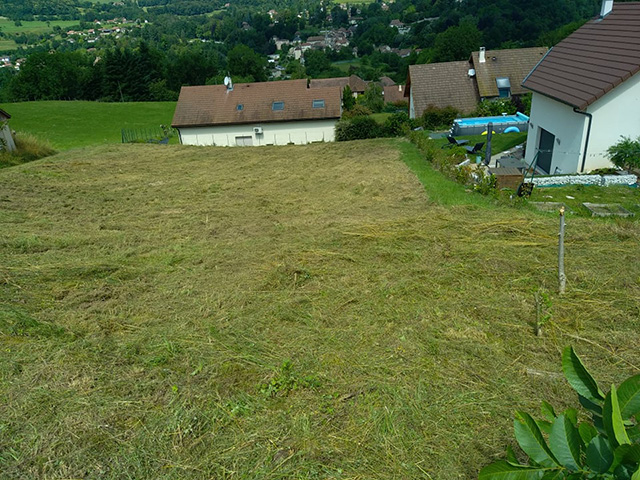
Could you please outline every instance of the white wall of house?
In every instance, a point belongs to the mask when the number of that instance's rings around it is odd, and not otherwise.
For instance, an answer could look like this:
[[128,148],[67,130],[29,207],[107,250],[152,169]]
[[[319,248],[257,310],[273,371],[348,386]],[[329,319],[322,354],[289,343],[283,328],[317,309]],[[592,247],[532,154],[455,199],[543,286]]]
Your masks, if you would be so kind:
[[606,151],[612,145],[616,143],[624,136],[636,139],[640,134],[640,73],[632,77],[599,99],[587,108],[587,112],[592,114],[592,122],[584,169],[582,169],[583,159],[588,123],[588,117],[573,112],[573,107],[563,104],[543,95],[533,92],[529,132],[526,151],[526,162],[530,163],[538,148],[541,127],[556,136],[550,172],[567,173],[585,173],[595,169],[611,167]]
[[[191,145],[228,146],[247,146],[284,145],[291,143],[298,144],[305,144],[315,142],[331,142],[335,140],[335,126],[337,119],[322,120],[247,124],[210,127],[200,127],[178,128],[182,144]],[[262,134],[255,133],[254,128],[262,127]]]
[[640,74],[636,74],[618,86],[588,107],[587,111],[593,114],[593,121],[587,155],[587,171],[600,168],[612,166],[605,152],[609,147],[621,140],[621,136],[629,137],[635,140],[640,136]]
[[573,112],[573,107],[564,104],[543,95],[534,92],[532,98],[530,121],[525,160],[529,166],[538,150],[542,128],[555,136],[550,174],[559,173],[567,174],[578,172],[582,161],[583,141],[587,126],[587,117]]

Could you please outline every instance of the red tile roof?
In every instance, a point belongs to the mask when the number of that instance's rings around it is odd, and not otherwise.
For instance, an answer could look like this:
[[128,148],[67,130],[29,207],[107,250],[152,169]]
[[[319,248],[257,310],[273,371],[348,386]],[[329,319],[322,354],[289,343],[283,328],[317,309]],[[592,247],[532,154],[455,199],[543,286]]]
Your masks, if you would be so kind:
[[540,61],[548,50],[545,46],[529,48],[497,50],[486,50],[484,63],[479,63],[479,51],[472,52],[471,61],[476,71],[476,75],[479,95],[481,98],[498,97],[499,93],[495,78],[505,77],[509,78],[511,87],[511,94],[515,95],[527,92],[521,85],[522,82],[529,73]]
[[[235,84],[233,90],[228,91],[225,85],[182,87],[172,122],[172,127],[218,126],[224,125],[304,120],[333,119],[341,117],[341,90],[335,87],[308,89],[306,79],[284,81]],[[324,108],[313,108],[313,100],[324,100]],[[280,110],[272,110],[273,102],[284,102],[284,108]]]
[[612,11],[602,19],[597,18],[587,23],[554,47],[524,81],[524,87],[580,109],[584,109],[629,78],[640,71],[640,2],[629,2],[625,3],[614,3]]
[[383,86],[383,94],[385,103],[395,103],[405,101],[404,95],[405,89],[404,85],[393,85],[389,86]]
[[449,62],[415,65],[410,66],[405,96],[409,96],[409,92],[412,91],[416,117],[420,117],[426,108],[431,105],[441,108],[451,106],[463,113],[469,113],[475,109],[479,100],[475,78],[469,77],[468,72],[471,67],[468,61]]
[[323,79],[312,79],[310,83],[310,88],[327,87],[339,86],[342,90],[348,84],[353,92],[363,93],[367,87],[367,82],[356,75],[352,75],[348,77],[338,77]]

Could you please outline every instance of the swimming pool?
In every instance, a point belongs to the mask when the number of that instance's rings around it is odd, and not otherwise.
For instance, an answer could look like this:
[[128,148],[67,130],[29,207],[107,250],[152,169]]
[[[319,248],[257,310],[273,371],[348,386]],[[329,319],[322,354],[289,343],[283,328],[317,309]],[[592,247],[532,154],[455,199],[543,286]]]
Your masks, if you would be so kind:
[[489,123],[493,123],[492,130],[497,133],[502,133],[507,129],[511,127],[515,127],[521,132],[528,130],[529,117],[519,112],[513,115],[508,115],[484,117],[479,117],[455,119],[451,131],[452,135],[456,136],[461,135],[477,135],[486,131]]

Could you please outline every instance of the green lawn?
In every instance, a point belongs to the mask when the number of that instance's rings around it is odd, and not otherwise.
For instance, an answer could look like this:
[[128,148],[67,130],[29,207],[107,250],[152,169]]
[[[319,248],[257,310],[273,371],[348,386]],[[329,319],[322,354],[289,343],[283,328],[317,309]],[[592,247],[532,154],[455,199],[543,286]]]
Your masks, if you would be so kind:
[[40,34],[48,31],[52,31],[54,26],[59,26],[64,30],[71,26],[78,25],[80,20],[56,20],[48,22],[40,21],[22,21],[22,26],[16,26],[14,21],[0,16],[0,30],[6,34],[27,33],[35,33]]
[[[504,208],[445,179],[427,164],[414,145],[403,139],[373,140],[303,146],[232,148],[114,144],[71,150],[52,157],[0,171],[0,455],[3,479],[48,478],[259,479],[473,479],[482,466],[504,457],[506,445],[513,445],[513,413],[517,408],[534,413],[545,398],[559,411],[578,402],[561,375],[560,351],[571,343],[602,384],[616,382],[638,372],[637,324],[640,301],[639,222],[571,219],[566,239],[567,293],[556,295],[557,218],[522,209]],[[548,296],[543,313],[551,315],[540,336],[535,336],[536,292]]]
[[[519,133],[510,133],[496,134],[492,135],[492,154],[494,154],[508,150],[519,144],[526,142],[527,134],[526,132],[521,132]],[[464,139],[469,140],[467,145],[472,146],[480,142],[485,142],[484,148],[486,147],[487,135],[475,135],[471,136],[459,136],[455,139],[464,140]],[[434,140],[438,146],[442,146],[442,147],[450,145],[446,137]]]
[[1,39],[0,40],[0,52],[9,52],[14,50],[18,47],[14,40],[12,40],[3,38]]
[[14,130],[27,132],[49,141],[55,149],[61,150],[92,145],[121,142],[121,129],[148,128],[158,128],[161,124],[170,125],[175,108],[176,102],[107,103],[76,101],[69,102],[59,101],[47,101],[45,102],[31,102],[8,104],[0,104],[0,107],[12,115],[10,125]]
[[343,61],[334,62],[333,61],[332,66],[336,67],[345,72],[349,72],[351,66],[352,67],[359,67],[361,62],[358,58],[353,60]]

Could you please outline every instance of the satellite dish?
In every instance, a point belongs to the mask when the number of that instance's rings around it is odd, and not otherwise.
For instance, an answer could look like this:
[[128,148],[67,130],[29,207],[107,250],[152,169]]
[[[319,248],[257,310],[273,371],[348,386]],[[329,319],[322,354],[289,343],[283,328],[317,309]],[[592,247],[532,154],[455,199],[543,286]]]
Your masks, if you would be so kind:
[[226,76],[225,75],[224,81],[224,85],[227,86],[228,86],[231,81],[230,77]]
[[475,69],[471,68],[473,69],[469,69],[468,74],[469,77],[472,77],[476,75],[476,73]]

